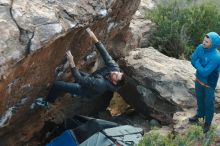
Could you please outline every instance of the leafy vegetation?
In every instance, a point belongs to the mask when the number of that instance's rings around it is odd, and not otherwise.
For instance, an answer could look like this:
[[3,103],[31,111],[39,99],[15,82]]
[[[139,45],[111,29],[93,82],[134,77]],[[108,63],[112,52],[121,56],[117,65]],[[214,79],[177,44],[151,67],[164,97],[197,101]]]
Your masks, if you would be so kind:
[[220,9],[217,4],[212,1],[214,0],[208,0],[199,2],[195,2],[195,0],[182,1],[180,0],[168,0],[170,1],[162,2],[158,3],[156,7],[151,11],[146,13],[146,19],[150,19],[155,25],[155,27],[152,31],[152,35],[150,39],[150,42],[152,46],[160,51],[165,54],[172,57],[179,58],[185,58],[189,59],[191,54],[197,45],[201,43],[206,33],[211,31],[220,32]]
[[178,134],[175,136],[172,134],[171,134],[167,136],[163,136],[158,133],[154,132],[151,132],[147,134],[146,133],[143,139],[142,139],[138,145],[139,146],[197,146],[195,145],[204,146],[211,146],[215,141],[216,134],[215,131],[216,128],[215,127],[211,127],[211,128],[207,134],[204,134],[203,131],[202,127],[197,125],[191,125],[188,132],[184,135]]

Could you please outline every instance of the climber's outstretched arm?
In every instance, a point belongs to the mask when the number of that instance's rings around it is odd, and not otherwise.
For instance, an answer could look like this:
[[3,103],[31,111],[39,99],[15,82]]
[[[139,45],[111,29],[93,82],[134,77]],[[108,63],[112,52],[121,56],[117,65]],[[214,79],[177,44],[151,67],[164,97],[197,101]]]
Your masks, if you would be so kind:
[[97,49],[101,55],[104,61],[106,66],[111,67],[118,68],[117,70],[119,70],[119,67],[118,65],[112,58],[102,43],[100,42],[99,41],[95,35],[90,29],[91,28],[87,28],[86,30],[90,36],[95,42],[95,45]]

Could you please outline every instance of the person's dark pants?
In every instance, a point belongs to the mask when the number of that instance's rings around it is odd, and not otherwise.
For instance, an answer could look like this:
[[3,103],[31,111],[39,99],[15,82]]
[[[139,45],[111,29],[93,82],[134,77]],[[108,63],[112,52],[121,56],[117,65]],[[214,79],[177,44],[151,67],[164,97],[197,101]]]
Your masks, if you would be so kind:
[[[46,98],[47,101],[53,103],[58,98],[58,94],[61,92],[67,92],[71,94],[72,96],[76,96],[83,97],[85,96],[86,91],[84,91],[80,85],[81,84],[75,83],[73,83],[61,81],[55,81],[51,88],[47,97]],[[83,76],[89,76],[89,74],[84,72],[80,71],[80,74]]]
[[55,102],[55,101],[57,98],[59,93],[62,92],[67,92],[74,96],[84,97],[82,96],[84,96],[83,93],[81,86],[77,83],[70,83],[62,81],[55,81],[53,85],[52,86],[51,90],[50,90],[48,95],[46,99],[49,102],[53,102],[51,103]]
[[213,118],[214,112],[214,105],[215,99],[214,95],[215,89],[211,87],[207,87],[203,86],[197,82],[195,82],[195,87],[197,102],[197,116],[201,118],[205,118],[205,122],[209,124],[211,124]]

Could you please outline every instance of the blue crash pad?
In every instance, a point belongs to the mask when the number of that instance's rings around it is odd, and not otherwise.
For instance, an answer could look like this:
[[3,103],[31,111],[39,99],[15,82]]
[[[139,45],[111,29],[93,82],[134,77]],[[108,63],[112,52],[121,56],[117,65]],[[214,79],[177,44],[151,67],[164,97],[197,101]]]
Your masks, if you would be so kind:
[[77,142],[74,134],[71,130],[67,130],[63,132],[60,136],[55,138],[56,139],[51,140],[50,143],[49,143],[45,146],[77,146]]

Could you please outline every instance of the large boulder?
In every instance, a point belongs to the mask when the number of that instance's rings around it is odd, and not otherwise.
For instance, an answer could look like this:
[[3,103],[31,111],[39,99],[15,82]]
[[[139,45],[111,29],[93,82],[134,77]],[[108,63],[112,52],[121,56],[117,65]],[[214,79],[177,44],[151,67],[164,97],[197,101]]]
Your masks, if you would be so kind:
[[[56,67],[62,63],[67,49],[71,49],[78,67],[83,68],[80,63],[85,55],[91,52],[93,43],[84,30],[89,26],[101,40],[108,49],[113,42],[120,30],[125,30],[129,24],[132,17],[138,7],[140,0],[131,1],[115,0],[94,0],[72,1],[67,0],[63,1],[56,0],[34,0],[30,1],[22,0],[0,0],[0,30],[1,34],[0,39],[0,98],[0,145],[23,145],[31,139],[34,133],[40,130],[44,123],[44,119],[43,112],[29,113],[29,109],[32,102],[36,96],[46,96],[50,87],[55,77],[54,72]],[[81,103],[83,106],[78,105],[67,114],[74,114],[75,110],[80,114],[80,112],[88,114],[92,113],[104,108],[109,101],[109,98],[97,98],[93,102]],[[99,60],[97,60],[97,66],[99,66]]]
[[145,115],[149,114],[150,115],[161,121],[168,122],[172,122],[172,115],[176,112],[184,109],[185,108],[195,107],[196,103],[193,95],[194,81],[195,78],[194,75],[195,70],[194,70],[189,61],[184,60],[180,60],[168,57],[151,47],[147,48],[138,48],[130,52],[129,56],[125,57],[125,59],[121,61],[121,65],[127,76],[128,83],[122,90],[121,88],[120,94],[125,98],[127,102],[135,107],[140,112]]
[[[173,58],[168,57],[164,55],[157,50],[152,47],[147,48],[138,48],[130,52],[128,56],[121,60],[120,64],[125,73],[127,77],[127,83],[125,87],[120,90],[121,96],[130,104],[144,115],[150,115],[155,118],[161,121],[168,123],[173,123],[173,114],[179,111],[184,111],[188,109],[194,108],[194,111],[196,111],[196,103],[194,85],[195,75],[195,70],[192,66],[190,62],[186,60],[181,60]],[[219,106],[219,94],[220,84],[218,84],[216,91],[216,108],[220,107]]]

